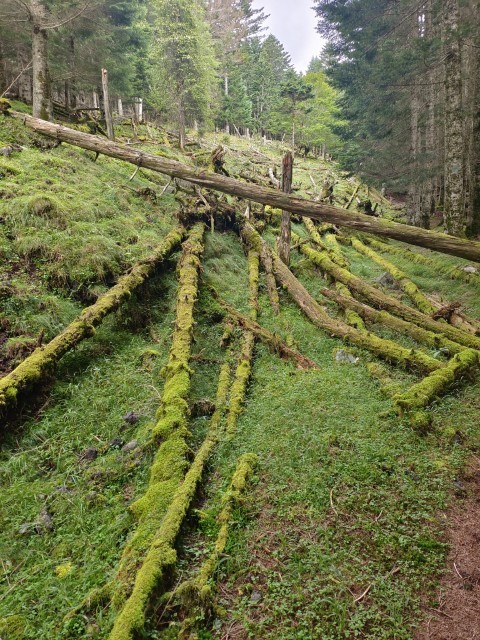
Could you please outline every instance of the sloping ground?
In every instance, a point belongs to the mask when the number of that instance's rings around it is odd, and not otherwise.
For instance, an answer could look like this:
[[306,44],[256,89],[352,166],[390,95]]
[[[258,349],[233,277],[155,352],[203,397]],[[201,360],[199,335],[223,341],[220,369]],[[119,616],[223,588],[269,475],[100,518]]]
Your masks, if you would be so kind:
[[[379,383],[366,365],[378,360],[368,352],[353,346],[337,356],[346,345],[314,327],[281,289],[281,314],[273,315],[263,274],[259,291],[259,321],[318,364],[319,370],[299,370],[258,343],[243,414],[227,435],[223,432],[177,544],[178,559],[152,600],[141,637],[368,639],[412,639],[422,600],[436,609],[435,585],[446,558],[444,510],[455,496],[466,460],[478,447],[478,382],[465,380],[429,409],[434,424],[421,433],[397,416],[387,391],[409,389],[419,375],[383,363]],[[146,493],[155,452],[150,437],[164,390],[161,370],[167,362],[175,320],[175,257],[126,305],[98,329],[96,335],[62,360],[54,385],[4,431],[0,461],[1,503],[0,638],[108,638],[118,611],[95,593],[115,577],[125,547],[137,525],[129,507]],[[22,335],[36,340],[43,326],[36,325],[40,299],[48,322],[44,339],[49,339],[76,314],[83,304],[139,258],[149,254],[173,223],[171,215],[178,203],[167,193],[154,203],[131,190],[148,187],[160,194],[165,181],[142,171],[131,182],[132,168],[64,146],[50,151],[27,150],[4,161],[16,169],[0,181],[0,187],[17,195],[1,202],[7,262],[3,278],[14,287],[2,300],[5,341],[16,338],[18,317],[23,319]],[[207,232],[195,318],[191,367],[189,445],[196,453],[208,429],[222,363],[229,362],[233,373],[245,337],[237,327],[226,350],[220,345],[226,322],[210,294],[209,285],[241,312],[250,313],[248,263],[236,232]],[[221,499],[244,452],[258,454],[257,468],[233,506],[225,546],[216,560],[208,598],[161,596],[195,575],[216,544],[225,502]],[[433,261],[430,267],[401,256],[387,256],[427,293],[461,301],[471,316],[480,315],[480,298],[475,284],[453,279],[444,271],[445,264],[458,265],[461,261],[425,252]],[[247,170],[262,180],[281,155],[278,149],[252,148],[251,141],[208,139],[209,147],[228,142],[227,168],[235,173]],[[38,178],[52,160],[71,163],[75,171],[63,173],[56,197],[65,216],[64,230],[53,227],[44,214],[24,213],[24,200],[43,192],[43,180],[59,180],[58,170]],[[292,271],[334,318],[337,309],[318,293],[328,282],[318,268],[294,251]],[[18,249],[19,237],[37,238],[37,231],[48,234],[47,248],[69,236],[74,252],[66,263],[48,253],[22,254]],[[337,174],[334,164],[298,160],[297,181],[303,193],[326,172]],[[340,248],[354,273],[371,282],[384,271],[348,246]],[[109,268],[95,270],[92,260],[79,277],[77,264],[88,255],[109,259]],[[421,346],[378,324],[374,331],[409,348]],[[339,177],[339,198],[347,197],[355,187]],[[97,238],[103,248],[90,252],[82,237]],[[57,281],[55,263],[65,266],[67,277]],[[62,308],[55,323],[49,296]],[[275,232],[270,226],[264,235],[273,247]],[[118,254],[109,255],[107,242],[117,243]],[[295,224],[295,232],[307,239],[303,225]],[[431,357],[444,358],[435,350],[423,348]],[[5,369],[13,363],[5,352]]]

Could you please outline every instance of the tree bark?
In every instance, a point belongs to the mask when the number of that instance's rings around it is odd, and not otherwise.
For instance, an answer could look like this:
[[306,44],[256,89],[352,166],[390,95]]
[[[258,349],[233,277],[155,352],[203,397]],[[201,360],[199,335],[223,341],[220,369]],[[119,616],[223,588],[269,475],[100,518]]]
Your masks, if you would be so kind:
[[113,123],[112,114],[109,95],[108,76],[108,72],[106,69],[102,69],[102,85],[104,102],[104,106],[105,118],[107,130],[107,135],[110,140],[114,141],[115,139]]
[[444,213],[446,228],[448,233],[460,236],[464,234],[466,225],[464,189],[464,165],[462,95],[462,76],[461,51],[459,29],[459,9],[458,0],[444,0],[444,11],[445,75],[445,161],[444,168],[445,190]]
[[51,82],[48,61],[48,32],[45,28],[46,10],[41,0],[31,0],[30,7],[30,15],[32,23],[32,54],[33,76],[33,116],[41,119],[48,120],[52,119],[53,107],[51,92]]
[[299,215],[331,223],[380,236],[392,238],[414,245],[480,262],[480,243],[426,230],[351,212],[325,204],[302,199],[263,187],[246,183],[188,166],[182,163],[117,144],[91,135],[37,119],[22,113],[11,112],[33,130],[59,140],[140,166],[174,177],[184,179],[194,184],[263,204],[286,210]]
[[[281,234],[279,240],[278,247],[280,259],[289,267],[290,262],[291,240],[291,215],[288,211],[282,210]],[[292,190],[293,174],[293,156],[291,152],[287,152],[283,159],[282,184],[282,191],[287,194],[290,194]]]

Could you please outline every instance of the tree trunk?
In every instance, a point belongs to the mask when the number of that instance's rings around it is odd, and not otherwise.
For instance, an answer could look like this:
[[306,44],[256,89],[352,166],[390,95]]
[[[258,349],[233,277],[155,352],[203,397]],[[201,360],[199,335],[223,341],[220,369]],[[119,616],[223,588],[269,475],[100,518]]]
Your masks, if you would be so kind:
[[59,125],[43,121],[15,111],[11,113],[35,131],[94,152],[103,154],[174,177],[180,178],[200,186],[291,212],[295,214],[365,232],[402,241],[414,245],[480,262],[480,243],[376,218],[285,194],[266,187],[251,184],[189,166],[179,162],[134,149]]
[[48,31],[44,28],[46,15],[46,10],[41,1],[42,0],[31,0],[30,8],[31,12],[32,28],[32,54],[33,76],[33,116],[47,120],[52,119],[53,109],[51,90],[51,83],[48,62]]
[[[225,74],[224,81],[224,92],[225,98],[227,98],[228,100],[229,94],[229,79],[228,74]],[[225,132],[228,136],[230,133],[230,124],[227,119],[225,123]]]
[[[291,214],[287,211],[282,211],[281,234],[278,245],[280,259],[288,266],[290,263],[291,237]],[[287,194],[290,194],[292,189],[293,175],[293,156],[291,152],[287,152],[283,159],[282,186],[282,191]]]
[[463,235],[465,231],[464,172],[463,125],[462,102],[462,76],[461,53],[459,30],[459,11],[458,0],[444,0],[444,18],[445,102],[445,192],[444,213],[447,232],[459,236]]
[[115,139],[113,123],[112,114],[109,96],[108,77],[108,72],[106,69],[102,69],[102,84],[104,103],[104,108],[105,118],[107,130],[107,135],[110,140],[114,141]]

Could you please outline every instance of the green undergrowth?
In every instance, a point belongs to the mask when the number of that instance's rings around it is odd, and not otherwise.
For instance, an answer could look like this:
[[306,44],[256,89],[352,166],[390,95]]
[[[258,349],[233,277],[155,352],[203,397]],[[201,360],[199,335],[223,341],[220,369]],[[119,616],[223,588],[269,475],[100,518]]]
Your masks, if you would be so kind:
[[[346,345],[314,327],[282,290],[280,317],[272,315],[263,274],[260,279],[260,323],[320,365],[318,370],[300,371],[258,344],[246,404],[232,439],[223,439],[208,466],[207,475],[178,544],[179,562],[169,587],[190,578],[213,549],[218,536],[221,499],[242,453],[259,455],[255,482],[247,488],[243,509],[235,509],[227,543],[210,586],[214,597],[214,616],[195,620],[199,638],[210,640],[227,636],[287,640],[411,640],[422,596],[429,593],[434,607],[434,587],[445,561],[444,522],[438,514],[448,505],[467,456],[479,450],[478,417],[479,383],[461,384],[430,408],[433,426],[423,435],[396,416],[387,386],[401,394],[420,378],[387,364],[373,376],[377,359],[367,351]],[[172,261],[169,269],[144,288],[127,307],[106,320],[94,338],[64,358],[50,394],[26,421],[4,436],[0,457],[0,560],[0,637],[22,640],[91,638],[105,640],[113,625],[113,611],[103,604],[75,612],[85,598],[113,578],[134,521],[127,508],[146,490],[153,453],[144,446],[156,418],[163,387],[161,375],[171,345],[177,284]],[[117,275],[152,249],[171,223],[174,199],[168,194],[157,205],[130,190],[147,187],[159,191],[166,180],[142,171],[129,183],[134,168],[69,147],[41,151],[29,139],[19,139],[28,149],[5,160],[0,185],[0,195],[1,308],[4,337],[36,340],[42,331],[50,337],[76,314],[88,296],[108,286]],[[222,317],[207,288],[213,284],[222,298],[244,313],[248,312],[247,259],[235,233],[207,233],[195,319],[190,402],[189,445],[196,452],[207,430],[224,350],[219,346],[223,331]],[[454,280],[396,256],[388,257],[425,292],[461,300],[472,315],[479,316],[480,304],[473,285]],[[328,283],[316,267],[294,251],[292,270],[332,316],[340,312],[318,293]],[[148,639],[176,639],[181,620],[151,616],[143,636]],[[255,143],[228,138],[227,168],[243,167]],[[320,186],[325,169],[335,171],[334,165],[296,159],[306,170],[297,174],[304,193],[311,188],[310,173]],[[341,246],[354,272],[371,281],[383,271],[348,247]],[[373,331],[409,347],[417,346],[409,339],[377,325]],[[48,247],[30,255],[18,252],[26,236]],[[12,142],[25,131],[6,128],[1,121],[0,143]],[[340,348],[359,359],[356,364],[336,360]],[[282,149],[256,148],[279,162]],[[233,360],[243,335],[235,328]],[[222,143],[222,136],[208,136],[208,146]],[[353,185],[341,183],[338,187],[346,198]],[[147,147],[161,152],[161,136]],[[165,145],[164,152],[178,156],[176,149]],[[305,236],[303,226],[295,225],[296,232]],[[62,251],[52,254],[56,241]]]
[[95,162],[95,154],[63,144],[52,149],[52,141],[30,133],[17,120],[0,115],[0,146],[16,142],[24,147],[23,151],[14,151],[9,158],[0,157],[0,336],[0,362],[6,370],[28,352],[37,340],[50,340],[80,309],[79,303],[90,303],[134,263],[150,254],[172,225],[172,215],[178,207],[172,194],[159,195],[167,181],[164,177],[141,169],[131,181],[134,169],[127,164],[101,156]]

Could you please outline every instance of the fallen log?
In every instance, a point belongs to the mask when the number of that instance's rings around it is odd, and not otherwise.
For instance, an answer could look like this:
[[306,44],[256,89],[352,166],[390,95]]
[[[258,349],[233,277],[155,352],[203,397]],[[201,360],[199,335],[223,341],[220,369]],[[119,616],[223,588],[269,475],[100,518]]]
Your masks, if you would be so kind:
[[338,281],[344,284],[352,291],[360,295],[378,309],[385,309],[405,320],[413,323],[428,330],[445,336],[451,340],[469,348],[480,350],[480,338],[465,332],[447,323],[441,323],[415,309],[404,304],[395,298],[384,293],[367,282],[354,275],[349,271],[339,266],[332,261],[326,252],[315,250],[303,243],[298,249],[314,263]]
[[37,349],[10,373],[0,380],[0,413],[14,405],[17,401],[20,395],[42,380],[47,375],[52,373],[62,357],[85,339],[94,335],[96,327],[100,325],[105,317],[119,308],[124,301],[153,273],[158,264],[165,260],[179,244],[186,232],[184,228],[180,226],[170,232],[152,255],[136,264],[130,273],[121,277],[116,285],[98,299],[95,304],[83,310],[79,316],[48,344]]
[[320,293],[337,304],[345,310],[349,310],[357,314],[367,322],[381,324],[403,334],[408,335],[421,344],[423,344],[433,349],[445,349],[452,355],[463,351],[467,348],[451,340],[441,334],[435,333],[404,320],[393,315],[384,310],[377,310],[357,300],[350,295],[347,296],[348,288],[341,285],[346,291],[338,288],[338,293],[328,288],[321,288]]
[[196,168],[190,167],[180,162],[120,145],[91,135],[12,111],[12,115],[37,132],[91,151],[126,161],[138,166],[186,180],[198,185],[216,190],[249,200],[268,205],[296,214],[381,236],[397,239],[404,242],[480,262],[480,243],[438,233],[389,221],[376,219],[360,213],[352,213],[339,208],[298,198],[275,190],[245,183]]
[[228,314],[234,321],[244,329],[251,332],[282,358],[293,362],[301,369],[318,369],[319,367],[315,362],[288,346],[286,342],[260,325],[254,320],[242,314],[236,309],[218,296],[215,290],[211,289],[212,293],[219,304]]
[[[344,323],[329,316],[320,306],[284,263],[269,248],[268,250],[272,257],[275,276],[280,284],[286,288],[293,299],[313,324],[332,335],[371,352],[389,361],[408,368],[415,368],[423,372],[429,373],[443,367],[443,363],[423,352],[405,348],[395,342],[381,338],[366,331],[360,331]],[[246,223],[243,228],[244,235],[253,248],[260,252],[262,246],[269,247],[258,233],[250,224]]]

